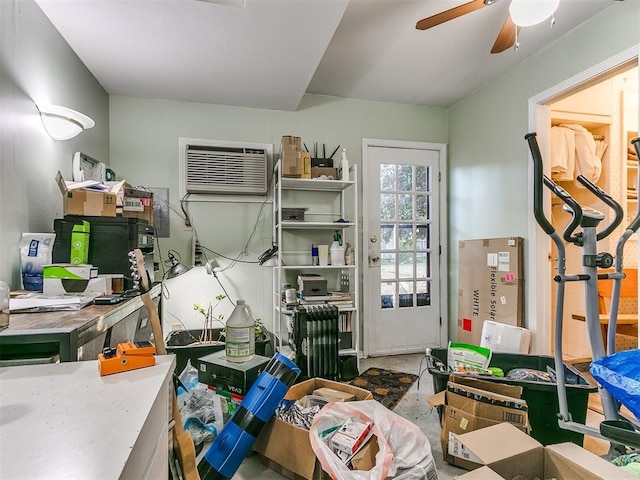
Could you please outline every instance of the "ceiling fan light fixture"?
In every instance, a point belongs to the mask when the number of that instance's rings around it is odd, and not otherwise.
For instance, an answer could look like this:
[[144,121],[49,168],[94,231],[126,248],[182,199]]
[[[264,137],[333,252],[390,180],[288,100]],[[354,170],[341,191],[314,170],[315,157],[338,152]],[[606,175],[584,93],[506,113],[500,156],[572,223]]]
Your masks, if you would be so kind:
[[509,7],[509,12],[512,20],[517,26],[524,27],[535,25],[551,17],[558,8],[560,0],[512,0]]

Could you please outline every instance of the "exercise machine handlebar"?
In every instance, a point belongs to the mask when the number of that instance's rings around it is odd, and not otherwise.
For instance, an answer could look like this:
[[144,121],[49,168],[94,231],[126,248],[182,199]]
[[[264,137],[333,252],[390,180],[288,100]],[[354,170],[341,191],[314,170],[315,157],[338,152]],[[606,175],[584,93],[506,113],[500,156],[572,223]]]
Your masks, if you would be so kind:
[[[637,210],[635,218],[631,221],[627,229],[632,231],[637,232],[640,227],[640,201],[637,205]],[[631,144],[632,144],[635,150],[637,158],[640,158],[640,136],[631,140]],[[640,182],[640,169],[638,172],[638,182]]]
[[543,191],[542,187],[543,181],[543,170],[542,159],[536,139],[536,133],[530,133],[525,136],[525,138],[529,144],[533,159],[534,195],[534,215],[538,223],[545,233],[549,235],[555,232],[554,227],[546,217],[543,208]]
[[608,236],[619,226],[623,219],[624,213],[622,206],[617,202],[606,192],[582,175],[578,175],[577,181],[587,188],[592,193],[598,198],[611,208],[614,210],[614,217],[608,226],[606,227],[597,234],[597,241],[602,240]]

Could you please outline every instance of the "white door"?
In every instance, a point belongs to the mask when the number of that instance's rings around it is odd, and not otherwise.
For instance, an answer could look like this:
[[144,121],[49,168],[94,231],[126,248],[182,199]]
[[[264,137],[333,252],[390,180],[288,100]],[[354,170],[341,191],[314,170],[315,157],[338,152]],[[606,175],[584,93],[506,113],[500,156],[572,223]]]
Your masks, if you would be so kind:
[[444,201],[443,176],[446,146],[442,144],[382,141],[363,139],[364,252],[365,278],[363,332],[366,340],[365,353],[372,355],[385,355],[397,353],[423,352],[427,346],[441,346],[447,337],[447,326],[441,310],[446,304],[446,275],[441,279],[446,264],[444,236],[446,230],[441,223],[447,218],[443,213]]

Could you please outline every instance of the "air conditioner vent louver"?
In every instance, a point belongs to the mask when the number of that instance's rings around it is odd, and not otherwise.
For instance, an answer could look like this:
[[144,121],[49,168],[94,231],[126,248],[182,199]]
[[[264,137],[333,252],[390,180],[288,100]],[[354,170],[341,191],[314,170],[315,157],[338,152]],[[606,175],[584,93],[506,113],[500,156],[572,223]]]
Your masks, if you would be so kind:
[[267,174],[268,154],[266,150],[262,149],[238,147],[224,147],[196,145],[188,145],[186,153],[186,193],[213,194],[258,195],[265,195],[267,191]]

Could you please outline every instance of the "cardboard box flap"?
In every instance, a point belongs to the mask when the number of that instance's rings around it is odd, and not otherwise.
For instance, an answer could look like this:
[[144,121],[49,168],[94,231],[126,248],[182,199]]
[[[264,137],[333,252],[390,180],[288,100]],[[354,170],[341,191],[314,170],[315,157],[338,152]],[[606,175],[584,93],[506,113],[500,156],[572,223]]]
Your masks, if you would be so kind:
[[603,459],[573,443],[568,442],[545,447],[545,478],[572,479],[577,478],[584,480],[630,480],[633,478],[637,478]]
[[504,478],[496,473],[490,468],[486,466],[483,466],[472,471],[459,476],[454,477],[459,480],[504,480]]
[[502,423],[460,435],[450,434],[454,437],[449,443],[449,454],[463,458],[461,453],[465,452],[470,460],[480,464],[489,465],[495,464],[505,459],[526,453],[539,448],[542,453],[542,445],[537,441],[509,423]]
[[427,398],[427,402],[431,408],[439,407],[445,405],[445,399],[446,391],[442,391],[438,393]]
[[490,406],[494,406],[516,410],[524,414],[529,410],[526,401],[518,398],[502,395],[488,391],[450,382],[447,386],[446,399],[447,404],[471,413],[483,408],[483,405]]
[[350,385],[319,378],[313,378],[294,385],[289,389],[285,397],[287,400],[295,400],[300,399],[306,395],[313,394],[314,390],[322,388],[328,388],[346,392],[355,396],[356,400],[368,400],[373,399],[372,393],[366,390]]
[[472,376],[464,375],[466,376],[453,374],[449,376],[449,382],[467,386],[506,396],[520,399],[522,396],[522,387],[516,385],[512,385],[480,379]]

